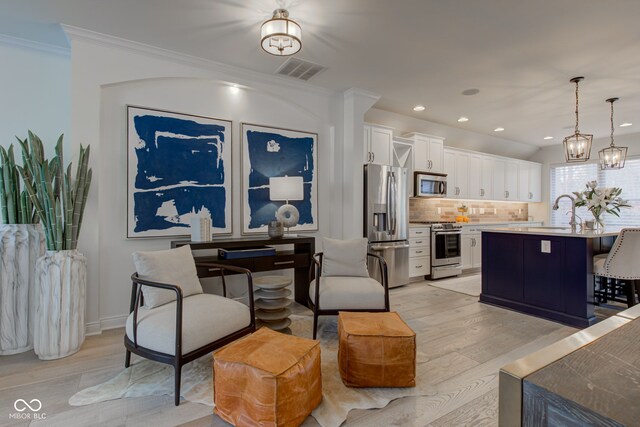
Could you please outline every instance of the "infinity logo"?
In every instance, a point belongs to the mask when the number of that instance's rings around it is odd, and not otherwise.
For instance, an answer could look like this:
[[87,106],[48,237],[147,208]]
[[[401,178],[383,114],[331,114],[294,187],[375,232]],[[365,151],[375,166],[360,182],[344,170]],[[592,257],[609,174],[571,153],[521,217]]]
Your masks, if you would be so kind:
[[27,408],[33,412],[38,412],[42,408],[42,404],[40,400],[36,399],[32,399],[28,404],[24,399],[19,399],[14,402],[14,407],[16,411],[20,412],[24,412]]

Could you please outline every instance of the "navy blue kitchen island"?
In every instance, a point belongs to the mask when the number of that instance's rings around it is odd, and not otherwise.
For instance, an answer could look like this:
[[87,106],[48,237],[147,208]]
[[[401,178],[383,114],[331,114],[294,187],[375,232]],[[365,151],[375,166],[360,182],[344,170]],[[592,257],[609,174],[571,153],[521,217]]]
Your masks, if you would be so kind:
[[596,322],[594,312],[593,255],[609,251],[620,229],[606,229],[602,231],[573,231],[568,228],[537,227],[539,228],[499,228],[482,231],[482,291],[480,297],[481,302],[510,309],[581,328],[589,326]]

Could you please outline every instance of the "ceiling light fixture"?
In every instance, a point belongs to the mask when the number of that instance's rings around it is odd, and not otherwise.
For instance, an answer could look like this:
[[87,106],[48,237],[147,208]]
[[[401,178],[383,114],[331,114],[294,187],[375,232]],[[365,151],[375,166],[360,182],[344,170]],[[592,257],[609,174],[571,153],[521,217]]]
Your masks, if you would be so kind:
[[628,147],[616,147],[614,143],[614,123],[613,118],[614,114],[613,103],[620,98],[610,98],[605,101],[611,103],[611,113],[610,117],[611,129],[610,140],[611,138],[610,146],[599,151],[600,165],[600,169],[622,169],[625,163],[628,149]]
[[632,126],[632,123],[628,122],[626,122],[619,125],[621,127],[625,127]]
[[419,112],[423,111],[427,108],[425,106],[421,105],[416,105],[413,109],[414,111]]
[[579,116],[578,107],[579,97],[578,88],[579,82],[585,78],[583,77],[574,77],[569,81],[575,84],[576,87],[575,92],[576,101],[575,108],[576,121],[574,134],[564,138],[563,142],[565,151],[565,158],[567,163],[578,162],[586,162],[590,157],[593,135],[589,134],[581,134],[579,130]]
[[504,131],[504,128],[502,127],[498,127],[493,130],[496,132],[500,132]]
[[542,139],[546,140],[550,140],[554,138],[551,136],[546,136]]
[[467,117],[463,116],[462,116],[456,121],[461,122],[466,122],[470,120]]
[[289,19],[289,12],[285,9],[275,9],[272,19],[263,23],[261,29],[261,46],[267,53],[278,56],[290,56],[300,51],[302,47],[301,34],[301,28],[299,24],[293,20]]

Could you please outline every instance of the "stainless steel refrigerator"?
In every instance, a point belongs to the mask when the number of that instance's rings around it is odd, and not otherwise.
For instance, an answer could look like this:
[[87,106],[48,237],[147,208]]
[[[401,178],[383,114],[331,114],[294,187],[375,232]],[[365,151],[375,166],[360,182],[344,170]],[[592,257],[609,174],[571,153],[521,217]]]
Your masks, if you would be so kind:
[[[401,286],[409,282],[408,202],[408,171],[404,168],[372,164],[366,164],[364,168],[364,236],[368,238],[369,244],[369,251],[383,257],[387,263],[390,287]],[[381,281],[378,263],[369,261],[369,271],[371,276]]]

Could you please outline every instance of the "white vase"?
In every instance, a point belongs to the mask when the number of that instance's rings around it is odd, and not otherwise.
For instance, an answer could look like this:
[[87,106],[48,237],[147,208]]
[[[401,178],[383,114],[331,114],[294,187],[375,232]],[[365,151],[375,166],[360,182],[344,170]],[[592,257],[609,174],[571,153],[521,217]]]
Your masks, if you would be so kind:
[[38,357],[43,360],[58,359],[75,353],[80,349],[85,337],[85,296],[87,269],[87,262],[85,257],[76,250],[64,250],[62,251],[48,251],[37,261],[36,272],[37,309],[36,314],[34,336],[34,350]]
[[40,225],[28,224],[8,224],[0,226],[0,355],[6,355],[15,354],[27,351],[33,348],[33,334],[35,311],[35,268],[37,259],[45,253],[45,238]]

